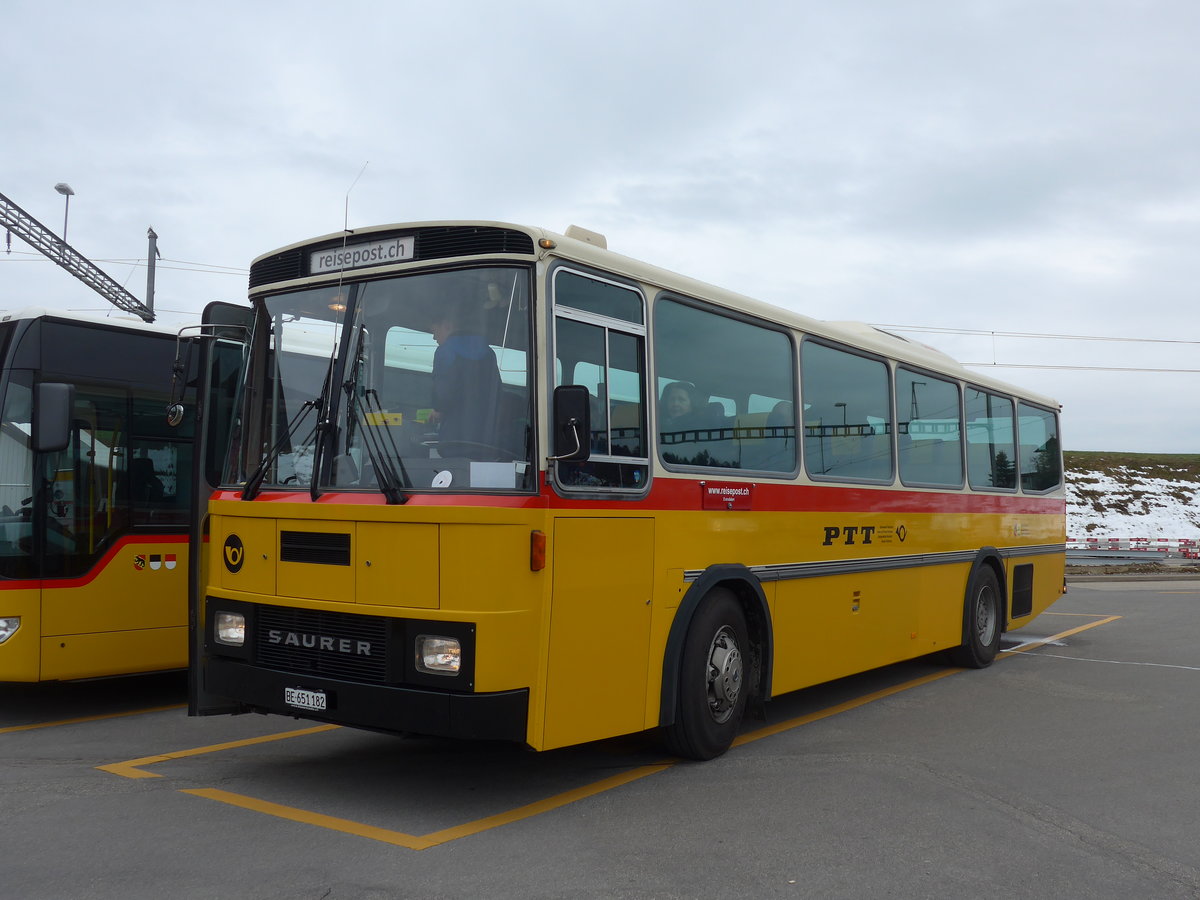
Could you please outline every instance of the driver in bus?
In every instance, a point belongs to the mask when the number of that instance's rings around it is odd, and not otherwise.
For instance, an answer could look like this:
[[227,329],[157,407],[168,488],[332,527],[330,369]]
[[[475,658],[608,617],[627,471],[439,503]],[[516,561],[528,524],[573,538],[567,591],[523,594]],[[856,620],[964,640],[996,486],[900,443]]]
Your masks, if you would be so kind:
[[484,459],[496,443],[496,416],[500,390],[500,379],[495,353],[478,330],[468,326],[462,314],[448,306],[440,310],[430,328],[438,345],[433,358],[433,409],[428,422],[438,425],[438,452],[440,456],[464,456]]

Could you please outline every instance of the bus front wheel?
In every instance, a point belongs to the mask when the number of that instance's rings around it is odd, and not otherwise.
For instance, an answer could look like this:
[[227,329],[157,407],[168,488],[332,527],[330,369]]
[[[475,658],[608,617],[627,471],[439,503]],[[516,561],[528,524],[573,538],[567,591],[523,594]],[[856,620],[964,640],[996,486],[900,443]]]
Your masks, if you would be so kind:
[[987,564],[978,567],[971,578],[964,606],[964,639],[962,644],[950,652],[951,661],[955,665],[967,668],[983,668],[991,664],[998,652],[1002,629],[1002,594],[995,571]]
[[751,659],[745,615],[735,595],[727,589],[717,588],[710,592],[695,614],[689,626],[682,653],[678,683],[678,702],[675,721],[664,730],[668,747],[679,756],[701,760],[712,759],[727,750],[737,735],[747,702],[747,692],[750,681],[748,669]]

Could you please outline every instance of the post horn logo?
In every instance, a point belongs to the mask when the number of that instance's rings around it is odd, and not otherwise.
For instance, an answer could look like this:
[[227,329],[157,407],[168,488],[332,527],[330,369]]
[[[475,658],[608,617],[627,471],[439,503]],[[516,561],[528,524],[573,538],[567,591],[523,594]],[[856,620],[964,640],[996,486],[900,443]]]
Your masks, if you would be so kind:
[[224,564],[229,572],[235,574],[240,570],[244,561],[245,551],[241,539],[235,534],[230,534],[224,542],[223,551]]

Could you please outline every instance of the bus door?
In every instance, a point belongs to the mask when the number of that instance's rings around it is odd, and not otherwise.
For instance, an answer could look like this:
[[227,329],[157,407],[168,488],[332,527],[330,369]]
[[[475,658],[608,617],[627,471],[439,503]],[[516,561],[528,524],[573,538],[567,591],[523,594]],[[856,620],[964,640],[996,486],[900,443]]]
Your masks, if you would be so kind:
[[554,488],[570,508],[555,516],[553,527],[553,585],[546,698],[544,747],[554,747],[644,730],[654,570],[655,522],[639,508],[648,486],[646,411],[645,303],[639,291],[605,278],[561,267],[552,274],[555,304],[555,383],[586,386],[591,404],[587,459],[554,462]]
[[204,623],[203,614],[208,562],[208,499],[220,482],[226,459],[238,425],[235,411],[239,396],[252,313],[251,307],[217,302],[208,305],[202,315],[201,336],[181,346],[176,361],[177,391],[173,391],[172,405],[168,412],[172,424],[178,424],[184,413],[182,381],[194,385],[196,392],[195,451],[191,473],[191,485],[194,498],[189,534],[188,608],[189,612],[189,715],[212,715],[237,712],[237,705],[204,691]]

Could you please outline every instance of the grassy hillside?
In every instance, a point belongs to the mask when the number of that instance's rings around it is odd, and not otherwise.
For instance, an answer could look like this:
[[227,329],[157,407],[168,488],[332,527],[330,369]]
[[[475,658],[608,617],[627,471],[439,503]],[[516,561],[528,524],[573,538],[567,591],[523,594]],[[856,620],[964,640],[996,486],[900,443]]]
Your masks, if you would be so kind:
[[1200,481],[1200,454],[1159,454],[1099,451],[1065,451],[1064,456],[1065,467],[1068,473],[1081,471],[1096,472],[1119,478],[1118,470],[1124,469],[1135,470],[1147,477],[1168,480]]
[[1200,537],[1200,454],[1155,454],[1120,452],[1069,452],[1064,454],[1066,470],[1068,533],[1073,537],[1129,538],[1136,537],[1179,539]]

